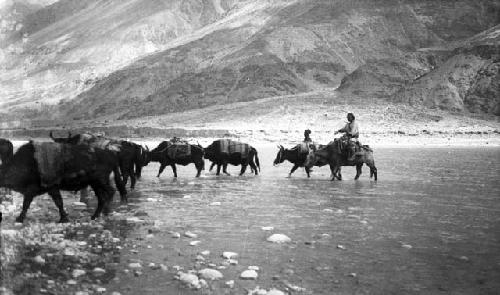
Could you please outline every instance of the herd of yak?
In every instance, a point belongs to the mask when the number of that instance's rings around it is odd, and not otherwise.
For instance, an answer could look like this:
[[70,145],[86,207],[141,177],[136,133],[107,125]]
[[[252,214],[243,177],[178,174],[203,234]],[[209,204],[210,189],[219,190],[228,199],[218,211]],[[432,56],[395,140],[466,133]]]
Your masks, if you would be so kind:
[[[68,216],[64,209],[61,191],[76,191],[91,187],[97,198],[97,207],[91,218],[95,219],[103,213],[108,215],[115,190],[119,191],[122,203],[127,201],[126,185],[130,177],[130,188],[134,189],[137,178],[141,177],[141,168],[152,162],[160,162],[158,178],[166,166],[171,166],[175,177],[177,177],[176,164],[186,165],[193,163],[196,168],[198,178],[205,166],[205,158],[212,162],[210,170],[217,164],[217,176],[221,171],[227,175],[227,164],[241,165],[240,175],[244,174],[248,165],[256,176],[261,171],[257,150],[248,144],[226,139],[216,140],[205,148],[198,144],[192,144],[182,141],[163,141],[153,150],[130,141],[111,139],[103,136],[85,133],[63,137],[54,137],[50,132],[51,141],[31,141],[19,147],[14,154],[13,144],[9,140],[0,138],[0,188],[11,189],[23,194],[23,203],[20,215],[16,218],[16,222],[23,222],[32,201],[34,197],[46,193],[51,196],[59,211],[61,222],[68,222]],[[365,162],[370,168],[370,177],[377,179],[377,172],[374,163],[372,150],[366,146],[361,146],[357,158],[349,163],[338,139],[327,145],[317,147],[301,144],[291,149],[285,149],[281,144],[273,165],[281,164],[286,160],[294,164],[289,176],[299,167],[305,167],[308,177],[313,166],[330,165],[332,179],[341,179],[340,166],[357,166],[356,180],[360,175],[362,166]],[[109,183],[112,172],[116,189]],[[0,211],[0,223],[2,217]]]

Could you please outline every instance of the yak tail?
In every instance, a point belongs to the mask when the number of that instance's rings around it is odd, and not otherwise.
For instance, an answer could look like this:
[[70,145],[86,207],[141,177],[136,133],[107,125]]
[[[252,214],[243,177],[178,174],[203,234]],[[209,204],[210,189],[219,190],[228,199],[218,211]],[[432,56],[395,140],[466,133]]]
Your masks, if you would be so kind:
[[260,170],[261,172],[259,159],[258,157],[258,153],[256,149],[254,147],[255,153],[255,159],[256,165],[258,168],[260,173]]

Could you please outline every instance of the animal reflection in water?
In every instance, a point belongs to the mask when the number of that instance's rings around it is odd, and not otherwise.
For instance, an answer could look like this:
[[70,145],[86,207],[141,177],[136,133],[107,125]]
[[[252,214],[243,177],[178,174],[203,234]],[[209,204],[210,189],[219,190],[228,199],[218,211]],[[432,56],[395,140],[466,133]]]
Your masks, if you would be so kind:
[[365,145],[361,146],[356,153],[353,161],[348,161],[346,152],[342,147],[342,143],[340,139],[335,139],[334,141],[323,147],[322,147],[306,156],[306,160],[304,164],[306,168],[310,168],[319,163],[324,164],[325,163],[329,164],[332,175],[332,180],[336,179],[342,180],[341,169],[342,166],[356,166],[356,173],[355,180],[357,180],[361,174],[363,164],[366,164],[370,169],[370,178],[374,178],[375,182],[377,179],[377,169],[374,162],[373,151],[370,147]]

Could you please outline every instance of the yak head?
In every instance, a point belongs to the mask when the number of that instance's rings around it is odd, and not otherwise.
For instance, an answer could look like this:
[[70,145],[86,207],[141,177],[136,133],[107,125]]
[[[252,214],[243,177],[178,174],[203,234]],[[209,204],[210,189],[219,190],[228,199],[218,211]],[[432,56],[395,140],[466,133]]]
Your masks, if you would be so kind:
[[148,146],[146,144],[145,148],[141,146],[140,148],[141,150],[141,165],[143,166],[147,166],[151,160],[151,153]]
[[204,153],[204,157],[209,160],[214,161],[216,157],[216,153],[213,144],[210,144],[209,146],[203,149]]
[[279,150],[275,159],[273,163],[273,165],[277,165],[284,162],[285,160],[285,150],[283,146],[282,145],[278,145],[278,148]]

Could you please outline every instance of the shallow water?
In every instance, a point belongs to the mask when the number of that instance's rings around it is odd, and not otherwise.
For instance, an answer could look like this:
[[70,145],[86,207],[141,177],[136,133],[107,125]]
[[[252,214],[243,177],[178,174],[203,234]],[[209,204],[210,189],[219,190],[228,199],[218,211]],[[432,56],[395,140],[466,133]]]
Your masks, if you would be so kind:
[[[158,234],[148,242],[153,248],[143,250],[141,259],[154,261],[166,259],[169,265],[179,265],[187,269],[196,267],[195,256],[201,250],[211,250],[208,260],[219,265],[222,261],[220,254],[224,251],[237,251],[239,264],[222,271],[225,275],[224,280],[236,279],[236,290],[256,287],[284,289],[283,279],[314,294],[351,293],[367,294],[452,292],[457,293],[495,293],[500,287],[500,220],[499,149],[380,149],[375,151],[376,164],[379,171],[379,182],[370,181],[367,166],[359,181],[353,181],[354,167],[343,167],[344,181],[329,181],[329,168],[316,168],[308,180],[303,170],[299,170],[290,178],[284,178],[292,165],[287,162],[277,167],[272,166],[275,149],[259,149],[262,170],[260,176],[216,176],[207,171],[203,178],[194,179],[194,166],[180,167],[178,180],[174,180],[168,167],[159,180],[154,176],[158,167],[154,162],[147,169],[133,200],[153,219],[161,220],[163,228],[181,232],[189,230],[198,234],[201,242],[197,247],[188,246],[189,238],[172,239],[169,234]],[[154,275],[142,280],[139,289],[136,281],[118,285],[122,293],[139,291],[153,294],[163,290],[190,293],[176,282],[154,285],[158,277]],[[260,266],[258,282],[238,281],[238,276],[248,265]],[[271,233],[284,233],[292,239],[292,244],[278,245],[265,241]],[[262,231],[263,226],[274,226],[273,232]],[[222,282],[215,286],[214,294],[221,292]],[[240,168],[230,167],[229,172],[237,175]],[[214,202],[221,202],[220,206],[210,205]]]
[[[259,154],[262,170],[260,176],[246,175],[238,178],[239,167],[230,166],[228,170],[233,176],[215,176],[214,172],[205,171],[200,178],[193,178],[196,173],[194,166],[178,167],[178,179],[173,179],[171,170],[168,166],[160,178],[155,178],[159,164],[152,163],[144,169],[142,180],[138,182],[136,191],[130,193],[130,204],[117,210],[124,214],[134,214],[150,223],[131,227],[126,234],[115,279],[104,286],[110,291],[118,291],[123,294],[247,294],[243,291],[256,287],[286,289],[289,284],[305,288],[305,294],[443,294],[496,294],[500,288],[500,179],[500,148],[418,149],[376,149],[374,155],[379,174],[378,182],[369,179],[369,170],[366,166],[360,180],[354,182],[355,168],[343,167],[343,181],[330,181],[328,167],[315,168],[310,179],[301,168],[290,178],[285,178],[292,165],[286,162],[276,167],[271,166],[277,150],[270,148],[259,148]],[[238,264],[223,268],[224,280],[210,283],[210,288],[197,291],[187,289],[174,279],[176,265],[186,270],[205,268],[208,263],[223,265],[222,251],[238,252]],[[169,266],[167,273],[145,268],[140,276],[122,272],[131,261],[162,263]],[[250,265],[259,266],[259,278],[255,281],[240,280],[238,275]],[[291,244],[275,244],[265,241],[273,232],[285,234],[293,240]],[[197,233],[197,238],[172,238],[170,231]],[[210,251],[204,262],[196,261],[197,254],[205,249]],[[224,281],[235,280],[234,289],[225,288]],[[200,240],[199,246],[188,246],[191,240]],[[274,226],[274,231],[262,231],[265,226]],[[148,235],[153,223],[157,224],[152,235]]]

